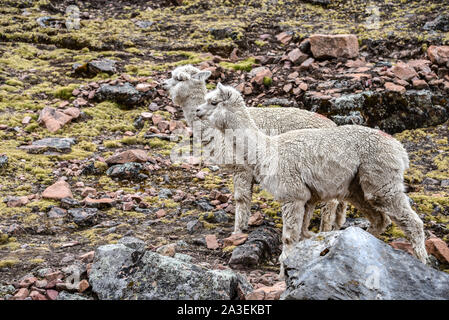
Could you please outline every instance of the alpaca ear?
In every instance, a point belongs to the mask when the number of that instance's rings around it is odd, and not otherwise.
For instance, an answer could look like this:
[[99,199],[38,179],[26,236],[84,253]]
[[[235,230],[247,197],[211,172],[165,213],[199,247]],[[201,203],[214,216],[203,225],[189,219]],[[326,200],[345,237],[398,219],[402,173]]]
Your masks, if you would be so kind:
[[190,79],[190,75],[188,73],[184,72],[179,72],[181,73],[178,73],[175,77],[176,80],[181,81],[185,81]]
[[207,71],[202,71],[192,76],[192,78],[198,80],[202,81],[206,81],[211,75],[211,71],[209,71],[205,70]]
[[220,91],[222,94],[225,90],[225,87],[220,83],[222,82],[218,82],[217,87]]

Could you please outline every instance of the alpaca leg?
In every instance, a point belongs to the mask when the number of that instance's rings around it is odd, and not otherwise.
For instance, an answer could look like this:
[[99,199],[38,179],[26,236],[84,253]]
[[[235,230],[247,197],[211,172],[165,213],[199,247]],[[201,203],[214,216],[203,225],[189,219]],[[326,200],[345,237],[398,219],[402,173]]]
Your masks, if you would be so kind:
[[313,204],[307,203],[305,207],[305,212],[302,226],[301,235],[301,239],[310,238],[315,234],[309,230],[310,222],[315,208],[315,204]]
[[286,202],[282,207],[283,228],[282,237],[282,252],[279,259],[281,267],[280,276],[282,279],[284,276],[284,262],[293,247],[300,239],[305,210],[305,201],[295,201],[291,202]]
[[380,210],[373,206],[369,201],[365,200],[363,196],[363,193],[360,189],[352,193],[349,199],[352,204],[366,216],[370,223],[370,227],[366,231],[377,237],[383,232],[384,232],[390,221],[387,216],[384,210]]
[[424,263],[428,263],[428,256],[425,247],[425,239],[424,226],[422,221],[417,214],[410,206],[408,199],[404,193],[398,193],[385,205],[385,210],[389,216],[404,232],[409,239],[415,252],[416,257]]
[[338,204],[336,212],[336,217],[334,222],[334,226],[333,230],[340,230],[344,224],[346,220],[346,217],[347,203],[343,201],[342,201],[338,203]]
[[235,215],[235,220],[234,233],[239,233],[248,228],[248,222],[251,212],[252,189],[253,183],[253,176],[251,171],[242,170],[235,172],[234,177],[234,198],[236,202]]
[[335,200],[328,201],[325,205],[321,210],[320,232],[326,232],[331,231],[333,226],[335,223],[336,216],[336,212],[338,205],[338,200],[333,199]]

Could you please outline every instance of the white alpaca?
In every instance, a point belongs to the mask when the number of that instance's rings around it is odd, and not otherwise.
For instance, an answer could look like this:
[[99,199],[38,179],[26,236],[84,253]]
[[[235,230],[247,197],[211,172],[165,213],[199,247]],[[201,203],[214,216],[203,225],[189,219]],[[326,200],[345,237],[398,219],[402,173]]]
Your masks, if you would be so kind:
[[220,130],[246,128],[247,148],[248,157],[256,152],[266,153],[256,158],[254,164],[248,163],[263,187],[273,194],[275,198],[283,203],[283,250],[280,258],[281,266],[293,245],[300,240],[302,228],[307,224],[317,201],[327,201],[331,199],[347,200],[368,217],[370,224],[368,231],[375,235],[383,232],[392,219],[409,237],[416,255],[422,262],[426,263],[427,255],[424,243],[425,239],[422,221],[412,209],[404,192],[403,173],[408,166],[408,155],[400,142],[379,130],[356,125],[348,125],[330,128],[297,130],[271,137],[264,134],[257,127],[246,107],[243,98],[236,89],[218,84],[218,88],[206,95],[206,103],[197,108],[197,115],[202,119],[206,119],[216,128]]
[[[204,97],[207,92],[205,80],[212,74],[208,71],[202,71],[190,65],[179,67],[172,71],[172,77],[164,82],[163,86],[169,93],[174,103],[181,106],[188,125],[192,126],[195,120],[199,120],[195,115],[196,108],[205,102]],[[259,128],[267,130],[270,134],[274,132],[279,134],[293,130],[307,128],[317,128],[336,127],[335,123],[325,117],[313,112],[294,108],[247,108]],[[234,198],[236,202],[236,207],[234,233],[238,233],[247,228],[250,213],[254,176],[250,168],[241,166],[232,166],[234,183]],[[339,230],[346,220],[346,203],[340,203],[335,199],[327,202],[322,212],[320,231]],[[221,145],[223,138],[221,132],[213,128],[206,121],[201,121],[201,137],[203,146],[211,145],[214,139],[219,140]],[[306,227],[304,236],[311,237]],[[218,148],[221,153],[225,148]]]

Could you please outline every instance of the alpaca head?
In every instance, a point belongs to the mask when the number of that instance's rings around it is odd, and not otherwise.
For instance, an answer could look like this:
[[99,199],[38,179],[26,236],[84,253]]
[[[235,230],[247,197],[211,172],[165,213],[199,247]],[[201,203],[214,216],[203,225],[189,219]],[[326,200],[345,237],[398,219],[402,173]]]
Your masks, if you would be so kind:
[[248,127],[248,122],[253,120],[249,118],[244,101],[239,91],[229,86],[224,86],[220,83],[218,83],[217,88],[205,95],[205,103],[197,107],[196,114],[201,120],[207,120],[214,127],[221,130]]
[[211,71],[203,71],[190,65],[185,65],[177,68],[172,71],[172,77],[168,79],[163,82],[163,88],[169,92],[169,95],[174,103],[178,105],[182,105],[185,100],[190,97],[194,91],[206,92],[205,82],[211,75]]

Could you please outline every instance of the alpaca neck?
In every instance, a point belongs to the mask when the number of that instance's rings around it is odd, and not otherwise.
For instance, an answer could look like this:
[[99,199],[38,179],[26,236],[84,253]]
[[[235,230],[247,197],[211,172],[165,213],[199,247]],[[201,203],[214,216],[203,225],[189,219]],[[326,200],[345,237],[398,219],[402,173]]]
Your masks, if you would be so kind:
[[188,125],[191,126],[196,118],[196,111],[197,107],[205,102],[204,97],[207,92],[205,85],[204,86],[197,88],[196,88],[192,90],[187,98],[179,103],[182,109]]

